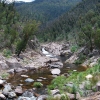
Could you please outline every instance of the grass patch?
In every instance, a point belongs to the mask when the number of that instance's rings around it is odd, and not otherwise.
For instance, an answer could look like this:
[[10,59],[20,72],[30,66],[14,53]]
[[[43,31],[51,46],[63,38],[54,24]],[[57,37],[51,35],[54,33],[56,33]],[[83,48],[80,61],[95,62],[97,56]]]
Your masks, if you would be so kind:
[[[83,83],[81,82],[85,82],[85,89],[88,90],[90,89],[94,91],[96,90],[92,87],[95,86],[98,81],[99,81],[100,77],[100,64],[98,64],[94,66],[95,67],[90,68],[83,72],[72,72],[74,71],[70,72],[70,76],[68,78],[64,76],[59,76],[54,79],[53,80],[51,83],[52,84],[48,86],[49,91],[50,90],[55,89],[59,89],[61,93],[68,92],[76,94],[78,91],[82,96],[82,91],[84,90],[80,90],[79,85]],[[93,78],[88,80],[87,81],[86,77],[88,74],[92,74],[93,76]],[[66,84],[70,84],[71,83],[74,85],[72,87],[66,86]]]
[[44,85],[40,82],[34,82],[33,86],[37,88],[40,88]]

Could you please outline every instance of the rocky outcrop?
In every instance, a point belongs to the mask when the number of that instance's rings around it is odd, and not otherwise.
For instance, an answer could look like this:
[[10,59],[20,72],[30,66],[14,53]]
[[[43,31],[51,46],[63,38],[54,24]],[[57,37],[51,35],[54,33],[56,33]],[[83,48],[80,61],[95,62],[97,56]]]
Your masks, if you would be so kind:
[[21,68],[22,67],[21,62],[20,64],[16,58],[10,58],[6,60],[7,65],[11,68]]

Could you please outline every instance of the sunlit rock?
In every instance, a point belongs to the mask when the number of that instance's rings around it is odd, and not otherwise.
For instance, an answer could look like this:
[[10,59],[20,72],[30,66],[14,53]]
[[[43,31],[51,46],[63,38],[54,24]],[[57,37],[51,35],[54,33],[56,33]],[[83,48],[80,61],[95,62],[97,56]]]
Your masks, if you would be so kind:
[[51,73],[55,75],[59,75],[61,73],[60,69],[56,69],[58,68],[54,69],[51,69]]
[[88,74],[86,77],[87,80],[91,79],[93,76],[94,75]]

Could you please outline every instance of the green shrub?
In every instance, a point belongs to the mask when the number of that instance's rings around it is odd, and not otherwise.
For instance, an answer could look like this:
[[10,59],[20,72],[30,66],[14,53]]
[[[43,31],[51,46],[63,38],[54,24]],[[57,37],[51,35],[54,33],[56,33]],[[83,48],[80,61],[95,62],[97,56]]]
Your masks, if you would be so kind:
[[12,55],[11,50],[4,49],[3,52],[3,56],[8,57]]
[[39,88],[43,86],[44,85],[40,82],[34,82],[33,86],[37,88]]
[[86,56],[82,54],[78,56],[80,57],[76,60],[75,59],[75,64],[81,64],[86,60]]
[[2,74],[1,72],[1,76],[3,79],[7,79],[9,76],[9,74],[5,72],[3,72]]
[[73,53],[77,51],[79,47],[76,45],[75,45],[71,47],[71,52],[73,52]]

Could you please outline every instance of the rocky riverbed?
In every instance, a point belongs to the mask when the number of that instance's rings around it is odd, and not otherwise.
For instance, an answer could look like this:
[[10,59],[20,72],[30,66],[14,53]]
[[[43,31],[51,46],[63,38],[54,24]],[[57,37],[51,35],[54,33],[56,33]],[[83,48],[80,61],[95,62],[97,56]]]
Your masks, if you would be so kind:
[[[4,76],[6,71],[8,74],[9,72],[10,76],[8,80],[2,77],[0,77],[0,96],[1,100],[39,100],[44,100],[48,97],[46,88],[41,88],[46,92],[44,93],[37,92],[40,91],[42,91],[33,87],[32,89],[32,86],[32,85],[34,81],[38,81],[42,83],[43,79],[47,86],[48,84],[47,80],[49,79],[49,83],[50,85],[50,81],[55,77],[62,74],[66,76],[66,75],[68,76],[67,70],[71,69],[75,71],[79,69],[78,68],[74,66],[74,62],[79,58],[79,54],[85,52],[86,54],[85,48],[82,48],[80,49],[76,52],[75,53],[71,52],[70,47],[71,46],[67,43],[49,43],[47,44],[43,44],[42,47],[46,51],[47,51],[46,53],[42,53],[42,50],[40,53],[35,51],[31,49],[27,49],[24,53],[21,53],[20,57],[15,56],[17,55],[12,55],[11,57],[7,58],[2,55],[2,52],[0,55],[0,68],[1,72],[4,72],[3,74]],[[81,71],[83,67],[83,70],[86,69],[88,68],[86,67],[91,65],[91,67],[96,64],[99,58],[99,56],[98,55],[94,55],[88,60],[84,61],[84,62],[82,65]],[[31,76],[25,73],[29,73],[34,76],[36,75],[36,73],[41,75],[39,77],[35,77],[37,78],[35,80],[29,77]],[[24,82],[29,83],[25,85],[31,85],[31,87],[27,88],[25,86],[23,82],[22,78],[24,79]],[[16,85],[10,84],[13,83],[13,82],[18,79],[20,80],[20,82],[19,83],[17,82],[15,81],[15,83],[17,83]],[[42,76],[46,71],[46,76],[48,72],[48,76],[49,77]],[[64,60],[60,59],[62,56],[64,59]],[[61,62],[67,59],[65,63],[63,62]],[[14,76],[17,72],[17,74],[14,78]],[[71,63],[71,67],[70,65],[69,63]],[[88,56],[90,54],[89,52]],[[19,79],[21,77],[22,77],[21,79]],[[65,66],[67,67],[64,67]],[[52,92],[53,94],[53,91]],[[57,91],[56,92],[57,94]]]

